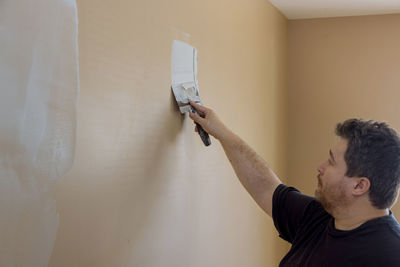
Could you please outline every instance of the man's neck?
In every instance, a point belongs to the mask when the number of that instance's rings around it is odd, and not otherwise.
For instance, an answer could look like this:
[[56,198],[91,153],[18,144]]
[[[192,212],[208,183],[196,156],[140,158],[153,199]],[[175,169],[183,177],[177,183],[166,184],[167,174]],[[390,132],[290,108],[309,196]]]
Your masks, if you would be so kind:
[[389,209],[380,209],[370,208],[368,209],[359,209],[355,211],[348,210],[347,212],[343,212],[333,216],[335,224],[335,228],[339,230],[351,230],[356,228],[368,221],[377,218],[389,215]]

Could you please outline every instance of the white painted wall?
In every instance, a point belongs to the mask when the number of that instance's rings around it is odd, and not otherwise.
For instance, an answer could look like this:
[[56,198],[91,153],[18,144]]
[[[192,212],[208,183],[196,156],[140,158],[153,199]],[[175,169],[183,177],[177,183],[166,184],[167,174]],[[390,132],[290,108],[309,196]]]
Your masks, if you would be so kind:
[[0,266],[23,266],[42,267],[48,264],[56,237],[58,225],[58,216],[52,191],[55,180],[61,177],[72,167],[74,156],[76,126],[77,128],[76,105],[78,91],[77,38],[77,12],[75,0],[18,0],[2,0],[0,6],[0,127]]

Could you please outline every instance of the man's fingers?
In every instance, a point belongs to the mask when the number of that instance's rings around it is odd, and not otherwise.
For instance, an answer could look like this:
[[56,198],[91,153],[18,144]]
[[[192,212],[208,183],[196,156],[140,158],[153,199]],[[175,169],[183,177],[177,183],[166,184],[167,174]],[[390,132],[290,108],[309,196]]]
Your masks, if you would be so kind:
[[201,125],[203,123],[204,119],[197,114],[193,112],[189,112],[189,117]]
[[195,121],[192,122],[195,124],[194,131],[197,132],[198,132],[198,130],[197,125]]
[[207,108],[196,103],[192,101],[188,102],[198,111],[201,113],[205,114],[208,110]]

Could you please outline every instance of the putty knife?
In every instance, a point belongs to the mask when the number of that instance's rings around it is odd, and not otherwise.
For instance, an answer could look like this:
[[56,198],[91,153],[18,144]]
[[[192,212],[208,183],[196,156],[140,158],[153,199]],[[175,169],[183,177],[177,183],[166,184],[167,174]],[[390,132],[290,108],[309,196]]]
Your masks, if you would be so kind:
[[[196,109],[189,104],[189,100],[201,105],[202,105],[199,94],[197,76],[197,50],[188,44],[180,41],[174,40],[172,48],[171,67],[171,71],[172,89],[179,108],[181,113],[190,112],[199,113]],[[197,123],[196,124],[198,132],[204,144],[208,146],[212,143],[207,132]]]

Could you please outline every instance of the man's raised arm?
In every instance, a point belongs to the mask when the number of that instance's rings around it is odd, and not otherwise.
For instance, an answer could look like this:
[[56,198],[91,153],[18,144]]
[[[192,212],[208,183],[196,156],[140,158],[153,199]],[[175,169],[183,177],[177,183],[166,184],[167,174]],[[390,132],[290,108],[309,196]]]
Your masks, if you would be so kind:
[[261,208],[272,217],[272,197],[276,188],[281,182],[280,180],[263,159],[247,144],[238,136],[231,131],[221,122],[213,110],[197,104],[193,102],[189,103],[197,110],[198,110],[201,116],[194,113],[190,113],[190,118],[201,125],[204,130],[219,140],[229,160],[232,165],[237,176],[242,184]]

